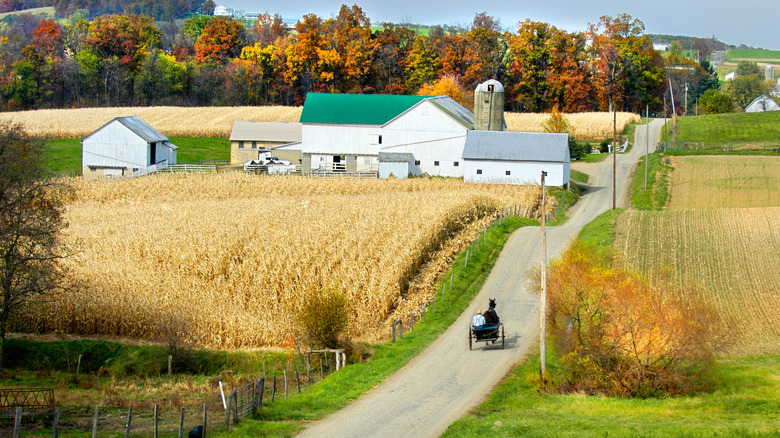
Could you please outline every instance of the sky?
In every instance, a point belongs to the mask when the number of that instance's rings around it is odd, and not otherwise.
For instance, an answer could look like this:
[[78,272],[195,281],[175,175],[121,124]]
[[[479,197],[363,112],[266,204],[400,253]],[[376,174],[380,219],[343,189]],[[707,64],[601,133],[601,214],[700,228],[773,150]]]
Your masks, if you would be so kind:
[[286,19],[297,19],[308,13],[313,13],[325,19],[335,16],[342,4],[360,6],[374,25],[383,22],[406,22],[430,25],[470,24],[475,14],[483,11],[499,19],[502,26],[509,30],[516,31],[517,23],[526,19],[545,22],[568,31],[584,31],[589,23],[597,23],[602,15],[616,16],[624,12],[642,21],[648,34],[682,35],[707,38],[713,35],[723,42],[736,45],[743,44],[753,47],[780,50],[780,0],[666,0],[642,1],[608,0],[513,0],[494,0],[490,2],[455,0],[399,0],[321,1],[287,0],[266,3],[253,0],[215,0],[215,4],[221,4],[248,12],[279,14]]

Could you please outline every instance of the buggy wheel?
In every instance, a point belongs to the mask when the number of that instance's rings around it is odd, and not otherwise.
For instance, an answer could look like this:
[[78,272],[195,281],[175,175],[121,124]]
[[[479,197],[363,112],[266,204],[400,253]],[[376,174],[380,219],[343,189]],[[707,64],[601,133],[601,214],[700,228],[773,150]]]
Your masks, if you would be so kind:
[[473,333],[470,327],[469,330],[469,350],[472,350],[472,341]]
[[505,340],[503,324],[501,326],[501,331],[502,345],[502,349],[506,348],[505,347]]

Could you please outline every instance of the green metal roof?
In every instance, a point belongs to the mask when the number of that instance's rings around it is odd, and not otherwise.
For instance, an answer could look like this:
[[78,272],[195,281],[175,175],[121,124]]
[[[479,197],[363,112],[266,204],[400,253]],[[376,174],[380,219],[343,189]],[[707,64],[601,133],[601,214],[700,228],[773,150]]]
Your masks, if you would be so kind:
[[300,120],[301,123],[344,124],[373,125],[382,125],[430,96],[391,95],[369,94],[341,94],[319,93],[308,93],[304,105]]

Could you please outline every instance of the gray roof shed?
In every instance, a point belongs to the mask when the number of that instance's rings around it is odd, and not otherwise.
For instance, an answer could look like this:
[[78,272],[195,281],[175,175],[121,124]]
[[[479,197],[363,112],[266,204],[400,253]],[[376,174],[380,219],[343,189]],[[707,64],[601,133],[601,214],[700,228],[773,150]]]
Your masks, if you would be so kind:
[[495,131],[468,131],[462,159],[481,160],[504,161],[564,162],[568,161],[569,154],[568,147],[568,134]]
[[137,116],[126,116],[113,119],[92,133],[86,136],[82,141],[87,139],[94,134],[115,121],[119,122],[148,143],[167,142],[168,138],[150,125]]

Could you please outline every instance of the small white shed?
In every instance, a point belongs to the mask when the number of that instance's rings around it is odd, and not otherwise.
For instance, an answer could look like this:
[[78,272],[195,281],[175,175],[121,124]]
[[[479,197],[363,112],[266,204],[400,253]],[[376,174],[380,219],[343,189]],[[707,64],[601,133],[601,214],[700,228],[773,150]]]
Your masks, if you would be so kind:
[[469,131],[467,136],[463,154],[464,166],[464,178],[465,182],[507,184],[541,184],[541,171],[547,171],[546,185],[563,186],[570,181],[570,156],[568,146],[568,134],[494,131]]
[[159,165],[176,164],[176,159],[178,147],[169,142],[167,137],[136,116],[117,117],[82,139],[82,171],[84,178],[134,176],[156,171]]
[[406,179],[411,172],[411,166],[414,159],[413,155],[410,153],[397,153],[379,152],[378,157],[378,177],[381,179],[388,179],[391,175],[396,178],[401,179]]

